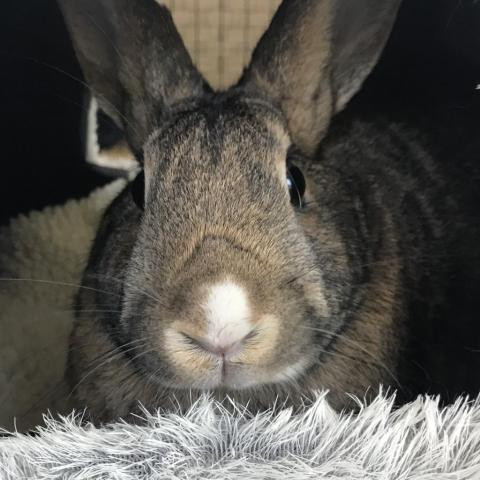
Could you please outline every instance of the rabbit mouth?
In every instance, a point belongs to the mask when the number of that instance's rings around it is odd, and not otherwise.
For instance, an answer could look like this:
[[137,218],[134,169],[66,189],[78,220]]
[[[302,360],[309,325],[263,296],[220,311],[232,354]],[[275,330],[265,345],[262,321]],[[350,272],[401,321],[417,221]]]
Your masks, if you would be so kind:
[[198,371],[196,376],[182,379],[177,377],[169,384],[165,385],[165,377],[158,380],[168,388],[193,389],[203,391],[238,391],[256,388],[267,385],[283,385],[296,383],[298,380],[310,366],[311,362],[309,358],[303,357],[291,364],[276,368],[270,365],[262,367],[245,363],[236,358],[232,359],[217,356],[209,358],[210,366],[209,370]]

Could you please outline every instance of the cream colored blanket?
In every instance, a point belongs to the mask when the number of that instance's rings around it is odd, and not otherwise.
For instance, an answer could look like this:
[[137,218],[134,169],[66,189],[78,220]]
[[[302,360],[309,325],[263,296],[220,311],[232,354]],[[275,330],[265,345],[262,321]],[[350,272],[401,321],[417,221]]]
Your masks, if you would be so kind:
[[43,411],[50,408],[63,410],[65,397],[62,381],[64,373],[68,339],[73,319],[72,303],[100,217],[105,208],[124,185],[124,180],[118,180],[104,188],[94,192],[87,198],[78,201],[72,200],[62,206],[52,207],[12,220],[9,227],[0,230],[0,427],[12,428],[14,416],[20,431],[39,422]]

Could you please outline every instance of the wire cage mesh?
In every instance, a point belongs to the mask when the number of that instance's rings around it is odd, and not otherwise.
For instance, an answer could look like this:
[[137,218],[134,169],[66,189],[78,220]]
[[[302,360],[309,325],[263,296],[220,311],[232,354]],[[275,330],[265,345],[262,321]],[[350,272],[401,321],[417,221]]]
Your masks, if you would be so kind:
[[252,50],[269,23],[281,0],[158,0],[170,9],[177,27],[196,65],[213,87],[218,88],[223,88],[227,87],[236,81],[249,60]]

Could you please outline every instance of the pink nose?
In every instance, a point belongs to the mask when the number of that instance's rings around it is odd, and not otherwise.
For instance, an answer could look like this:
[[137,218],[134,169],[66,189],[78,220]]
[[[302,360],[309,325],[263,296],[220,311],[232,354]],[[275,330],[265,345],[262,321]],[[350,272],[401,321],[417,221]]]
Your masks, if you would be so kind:
[[241,352],[244,347],[246,342],[252,338],[256,334],[253,330],[239,340],[227,342],[215,342],[210,340],[195,338],[183,333],[184,336],[192,346],[211,354],[221,357],[224,359],[231,357]]

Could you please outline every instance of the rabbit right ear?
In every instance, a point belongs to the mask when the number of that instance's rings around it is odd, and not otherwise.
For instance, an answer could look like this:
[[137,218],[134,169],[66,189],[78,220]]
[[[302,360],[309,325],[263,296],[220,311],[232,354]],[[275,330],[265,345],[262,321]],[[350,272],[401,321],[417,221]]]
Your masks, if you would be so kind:
[[83,72],[100,106],[124,131],[132,149],[138,151],[162,114],[167,113],[171,105],[187,98],[200,95],[209,87],[195,68],[187,51],[175,27],[169,11],[154,0],[58,0],[71,36]]
[[244,89],[259,93],[279,106],[285,115],[293,141],[306,153],[313,153],[325,133],[332,115],[342,109],[359,88],[376,63],[392,28],[401,0],[283,0],[270,25],[254,50],[251,62],[240,82]]

